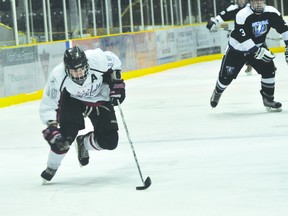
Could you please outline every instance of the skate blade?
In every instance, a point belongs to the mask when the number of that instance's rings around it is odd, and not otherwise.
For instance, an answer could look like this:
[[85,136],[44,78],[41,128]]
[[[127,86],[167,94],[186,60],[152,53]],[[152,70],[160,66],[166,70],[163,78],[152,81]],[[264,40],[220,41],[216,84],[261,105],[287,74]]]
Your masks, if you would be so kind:
[[282,110],[281,106],[280,108],[278,108],[266,107],[266,111],[269,112],[281,112]]
[[46,179],[42,178],[42,185],[46,185],[48,181]]
[[83,167],[78,159],[78,150],[79,152],[78,146],[76,140],[75,140],[74,144],[75,146],[76,156],[80,167],[82,168]]
[[76,153],[77,158],[80,168],[82,168],[88,164],[88,162],[86,165],[82,165],[79,160],[78,157],[78,153],[79,149],[76,141],[74,142]]

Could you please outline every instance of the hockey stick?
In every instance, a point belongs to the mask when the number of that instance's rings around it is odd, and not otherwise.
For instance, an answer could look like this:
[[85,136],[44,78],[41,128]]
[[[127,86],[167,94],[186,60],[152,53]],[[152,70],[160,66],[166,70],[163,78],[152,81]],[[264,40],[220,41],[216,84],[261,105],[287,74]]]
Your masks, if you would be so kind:
[[280,37],[278,38],[266,37],[266,39],[271,40],[277,41],[281,41],[283,39]]
[[224,30],[228,32],[229,33],[233,32],[232,31],[231,29],[225,28],[221,28],[219,29]]
[[[266,37],[267,40],[270,40],[279,41],[283,39],[281,37],[277,38],[270,37]],[[219,28],[226,31],[230,34],[232,31],[231,29],[225,28]]]
[[144,190],[148,188],[152,183],[152,182],[149,176],[147,177],[145,181],[144,181],[137,158],[133,145],[133,144],[130,137],[128,129],[124,116],[119,100],[117,99],[118,106],[122,120],[126,133],[130,146],[132,150],[135,161],[140,175],[141,180],[143,184],[143,186],[140,186],[136,187],[136,190]]

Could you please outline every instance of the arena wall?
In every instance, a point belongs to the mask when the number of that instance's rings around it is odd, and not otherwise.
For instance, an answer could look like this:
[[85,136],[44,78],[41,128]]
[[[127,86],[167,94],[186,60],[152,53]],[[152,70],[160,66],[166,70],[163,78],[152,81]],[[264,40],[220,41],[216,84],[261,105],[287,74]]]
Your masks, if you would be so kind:
[[[29,101],[41,99],[43,88],[50,71],[58,64],[62,62],[64,50],[69,47],[77,45],[85,50],[88,49],[100,48],[104,50],[109,50],[117,54],[120,58],[123,65],[122,70],[124,79],[130,79],[165,70],[190,64],[213,60],[221,58],[227,45],[227,39],[229,36],[229,31],[221,29],[211,34],[203,25],[190,25],[179,27],[125,34],[74,40],[49,43],[44,43],[14,47],[0,47],[0,108]],[[275,31],[271,31],[267,43],[273,52],[284,52],[284,44]],[[232,29],[233,23],[226,23],[226,29]],[[204,70],[199,72],[206,72]]]

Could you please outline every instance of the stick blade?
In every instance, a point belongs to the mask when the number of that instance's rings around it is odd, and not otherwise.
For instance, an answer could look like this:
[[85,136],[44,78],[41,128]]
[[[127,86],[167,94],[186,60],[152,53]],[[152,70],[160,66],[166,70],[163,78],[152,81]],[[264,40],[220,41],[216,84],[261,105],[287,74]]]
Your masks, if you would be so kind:
[[151,178],[149,177],[147,177],[144,183],[144,186],[140,186],[136,187],[136,190],[144,190],[148,188],[149,188],[152,183]]

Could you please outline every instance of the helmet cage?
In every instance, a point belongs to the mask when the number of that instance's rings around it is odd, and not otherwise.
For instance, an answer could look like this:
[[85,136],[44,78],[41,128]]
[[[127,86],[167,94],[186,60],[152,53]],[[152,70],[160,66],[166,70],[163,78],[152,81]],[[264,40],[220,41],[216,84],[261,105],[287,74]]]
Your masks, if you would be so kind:
[[261,13],[263,12],[266,5],[266,1],[264,0],[250,0],[250,6],[253,12],[257,13]]

